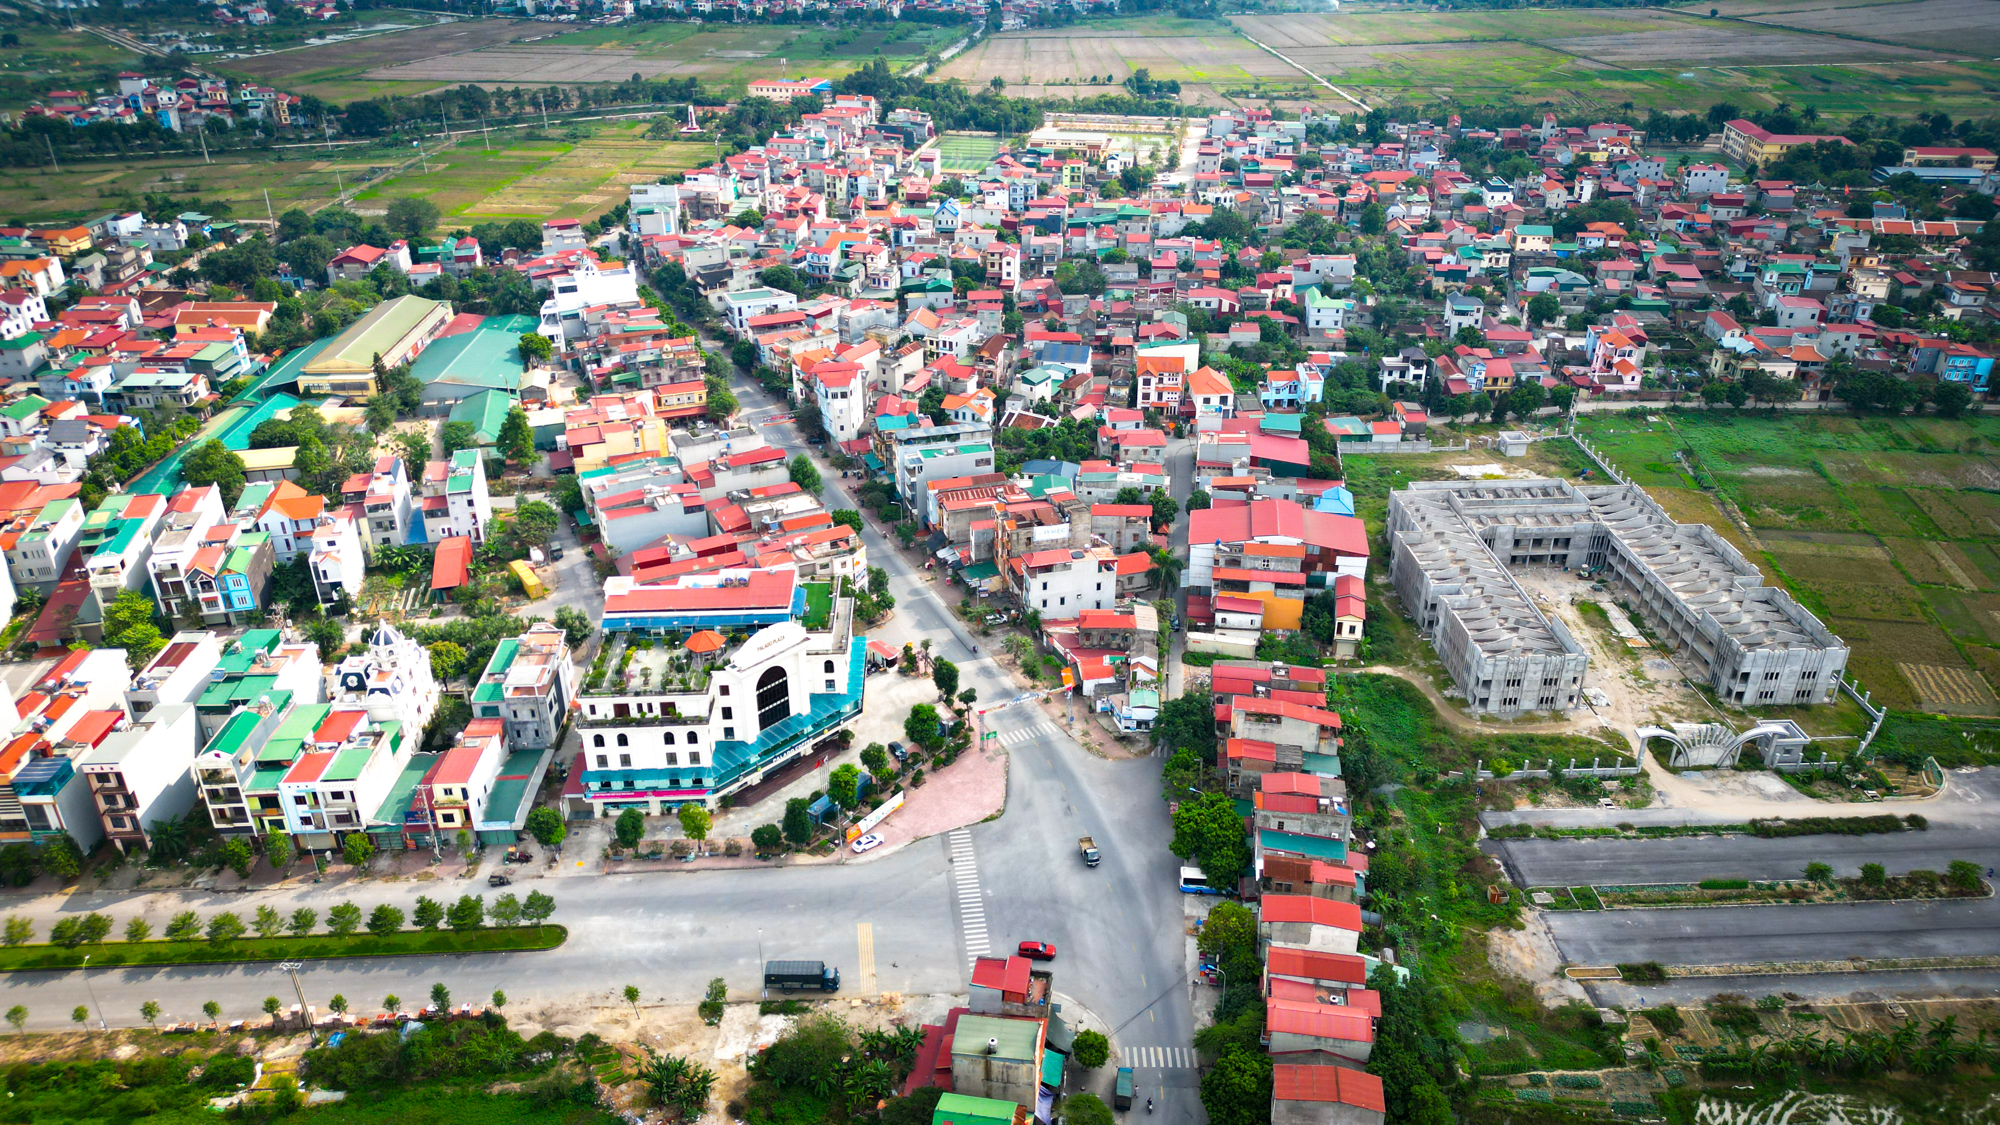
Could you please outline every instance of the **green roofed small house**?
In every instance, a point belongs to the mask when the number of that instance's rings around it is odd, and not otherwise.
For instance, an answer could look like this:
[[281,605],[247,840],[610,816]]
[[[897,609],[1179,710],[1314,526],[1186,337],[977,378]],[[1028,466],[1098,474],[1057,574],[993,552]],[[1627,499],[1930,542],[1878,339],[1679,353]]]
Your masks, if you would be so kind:
[[970,1096],[956,1093],[944,1093],[934,1109],[932,1125],[1027,1125],[1029,1118],[1028,1110],[1020,1104],[994,1099]]
[[490,389],[477,391],[451,406],[448,418],[448,422],[465,422],[473,425],[473,441],[480,447],[496,446],[502,425],[516,404],[516,400],[504,392]]
[[32,330],[11,339],[0,339],[0,377],[18,380],[34,377],[49,362],[49,352],[43,336],[38,332]]
[[321,697],[323,669],[316,646],[309,643],[283,643],[281,631],[274,629],[250,629],[228,643],[206,689],[195,701],[203,742],[211,741],[238,708],[256,703],[260,698],[282,696],[304,702],[316,701]]
[[1022,1105],[1037,1105],[1047,1024],[1039,1019],[976,1015],[964,1015],[958,1019],[951,1049],[952,1090],[972,1097],[991,1098]]

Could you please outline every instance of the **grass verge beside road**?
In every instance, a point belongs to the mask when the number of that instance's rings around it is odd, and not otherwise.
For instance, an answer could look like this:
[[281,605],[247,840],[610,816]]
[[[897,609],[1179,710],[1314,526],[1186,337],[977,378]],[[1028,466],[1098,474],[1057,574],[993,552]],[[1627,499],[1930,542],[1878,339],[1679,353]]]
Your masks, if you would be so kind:
[[0,972],[57,971],[81,968],[87,956],[93,968],[267,961],[504,952],[532,952],[553,949],[567,940],[566,926],[551,925],[490,928],[469,931],[411,930],[380,937],[368,934],[265,938],[244,938],[218,943],[203,941],[151,941],[132,943],[111,943],[71,947],[37,944],[0,948]]

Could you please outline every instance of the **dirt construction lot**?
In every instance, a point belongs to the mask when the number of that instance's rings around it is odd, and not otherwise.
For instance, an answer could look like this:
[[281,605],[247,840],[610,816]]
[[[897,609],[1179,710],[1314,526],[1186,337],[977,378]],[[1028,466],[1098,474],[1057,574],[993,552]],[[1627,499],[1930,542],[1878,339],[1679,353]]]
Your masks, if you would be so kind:
[[[1487,51],[1533,55],[1541,48],[1609,67],[1752,63],[1782,58],[1789,62],[1856,61],[1929,57],[1926,51],[1821,35],[1796,34],[1776,29],[1764,34],[1735,23],[1712,23],[1669,12],[1631,10],[1568,13],[1508,12],[1418,14],[1389,21],[1376,14],[1329,14],[1241,17],[1236,21],[1245,33],[1313,67],[1316,61],[1338,70],[1373,66],[1375,58],[1465,50],[1469,44],[1496,44]],[[1941,3],[1984,3],[2000,12],[1990,0],[1926,0]]]
[[635,73],[648,78],[719,73],[735,69],[742,61],[734,59],[676,59],[645,55],[636,51],[538,44],[530,46],[508,46],[424,59],[395,66],[378,67],[368,72],[370,78],[398,81],[431,81],[454,84],[467,82],[516,84],[622,82]]
[[290,76],[358,66],[381,66],[473,50],[548,32],[548,26],[522,20],[470,20],[232,61],[229,68],[277,83]]
[[994,35],[946,64],[941,75],[981,87],[996,76],[1011,85],[1026,84],[1084,83],[1094,76],[1118,83],[1138,69],[1147,69],[1154,79],[1188,82],[1240,83],[1255,78],[1297,79],[1299,75],[1276,58],[1210,24],[1220,34],[1173,36],[1105,34],[1088,27]]

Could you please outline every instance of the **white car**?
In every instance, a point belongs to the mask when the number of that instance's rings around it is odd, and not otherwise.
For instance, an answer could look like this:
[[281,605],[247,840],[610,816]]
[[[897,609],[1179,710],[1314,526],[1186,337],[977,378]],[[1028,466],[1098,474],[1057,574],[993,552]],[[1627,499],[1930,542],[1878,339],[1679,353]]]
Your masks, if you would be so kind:
[[864,853],[882,845],[885,841],[880,834],[870,833],[857,838],[853,843],[851,847],[852,852],[856,854]]

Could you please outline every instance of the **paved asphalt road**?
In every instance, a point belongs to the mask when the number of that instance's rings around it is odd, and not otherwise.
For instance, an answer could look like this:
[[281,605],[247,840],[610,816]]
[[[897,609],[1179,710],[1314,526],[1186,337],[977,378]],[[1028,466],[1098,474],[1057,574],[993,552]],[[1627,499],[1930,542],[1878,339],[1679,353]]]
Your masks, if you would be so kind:
[[[1585,913],[1551,912],[1545,916],[1565,958],[1578,963],[1601,964],[1655,960],[1670,964],[1721,964],[1750,962],[2000,953],[2000,899],[1965,902],[1624,910]],[[1993,832],[1993,818],[2000,813],[2000,769],[1950,775],[1946,800],[1925,805],[1929,830],[1857,836],[1829,834],[1769,839],[1741,835],[1640,840],[1579,838],[1487,841],[1480,846],[1500,858],[1510,877],[1523,887],[1695,882],[1709,878],[1774,879],[1800,877],[1809,862],[1827,862],[1839,876],[1856,876],[1863,863],[1882,862],[1893,875],[1920,868],[1943,872],[1953,860],[1966,859],[1986,868],[2000,867],[2000,835]]]
[[1584,982],[1585,990],[1597,1006],[1630,1008],[1672,1003],[1681,1005],[1706,1003],[1717,994],[1732,993],[1752,998],[1775,994],[1802,998],[1814,1002],[1877,1002],[1894,999],[1974,998],[1990,999],[2000,995],[2000,970],[1980,970],[1845,972],[1792,975],[1753,975],[1681,978],[1650,984],[1628,984],[1620,981]]
[[1774,906],[1616,910],[1596,912],[1549,912],[1545,917],[1565,961],[1597,965],[1654,960],[1666,964],[1725,964],[1861,958],[1950,956],[2000,953],[2000,900],[1981,900]]
[[2000,866],[2000,835],[1991,830],[1934,823],[1930,830],[1856,836],[1822,834],[1768,839],[1740,835],[1652,839],[1523,839],[1485,842],[1482,847],[1500,857],[1508,872],[1523,887],[1693,882],[1711,878],[1776,879],[1801,877],[1808,862],[1828,862],[1840,877],[1857,876],[1862,863],[1881,862],[1893,875],[1920,868],[1943,872],[1954,859],[1971,860],[1983,868]]
[[[1084,1007],[1083,1023],[1108,1029],[1119,1049],[1188,1046],[1193,1029],[1176,862],[1164,847],[1171,830],[1160,794],[1158,758],[1112,762],[1093,757],[1032,704],[992,711],[987,721],[994,730],[1034,729],[1037,737],[1013,745],[1007,809],[1002,817],[865,862],[823,867],[523,880],[516,889],[548,889],[573,939],[555,953],[308,963],[299,976],[308,1002],[322,1005],[338,991],[360,1011],[390,993],[414,1002],[443,980],[460,1000],[482,1000],[498,987],[517,1009],[543,1001],[594,997],[610,1005],[627,982],[639,985],[649,999],[692,1003],[712,976],[726,977],[734,999],[755,998],[761,958],[820,958],[841,967],[848,992],[964,993],[970,960],[954,856],[972,849],[988,942],[996,953],[1027,937],[1054,942],[1057,989]],[[290,980],[273,965],[125,970],[0,975],[0,1005],[25,1004],[34,1028],[68,1027],[71,1007],[94,1003],[113,1026],[137,1024],[140,1003],[157,999],[168,1018],[195,1018],[204,1000],[221,1001],[228,1018],[252,1018],[267,994],[291,1001]],[[346,897],[365,908],[481,886],[372,882],[337,890],[310,886],[265,894],[79,894],[31,909],[41,931],[58,915],[102,909],[121,921],[143,909],[251,912],[257,905],[327,907]],[[1019,690],[1003,672],[979,655],[925,580],[870,526],[865,535],[873,563],[888,570],[899,605],[887,638],[928,637],[986,702],[1011,699]],[[1169,1125],[1203,1121],[1192,1069],[1155,1069],[1137,1074],[1142,1091],[1158,1088],[1159,1117]],[[752,422],[777,411],[760,389],[739,379],[736,390]],[[1096,870],[1080,865],[1073,840],[1093,834],[1106,856]],[[829,473],[828,507],[855,507],[837,475]],[[764,431],[776,445],[803,447],[786,424]]]

